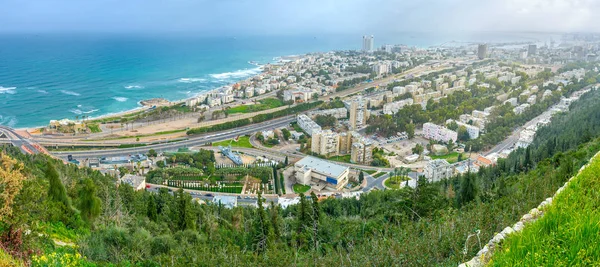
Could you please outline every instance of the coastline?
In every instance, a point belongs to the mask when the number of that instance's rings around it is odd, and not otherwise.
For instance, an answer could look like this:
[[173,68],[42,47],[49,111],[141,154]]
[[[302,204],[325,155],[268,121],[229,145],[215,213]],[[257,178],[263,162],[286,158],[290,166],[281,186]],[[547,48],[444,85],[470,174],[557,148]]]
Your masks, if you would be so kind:
[[[200,96],[213,94],[218,92],[222,88],[227,86],[231,86],[237,83],[248,79],[252,79],[264,73],[264,66],[268,64],[278,64],[283,63],[289,59],[287,58],[302,58],[309,54],[295,55],[291,55],[274,57],[270,62],[264,64],[260,64],[254,61],[246,62],[249,64],[255,66],[260,69],[259,73],[242,79],[236,80],[236,82],[224,85],[219,87],[196,93],[192,96],[186,98],[174,100],[170,100],[166,99],[165,100],[169,101],[169,105],[174,105],[184,103],[188,100],[196,98]],[[98,116],[90,117],[87,120],[91,121],[113,117],[118,117],[127,115],[138,112],[145,111],[151,108],[150,106],[144,105],[141,103],[152,99],[143,99],[137,102],[138,107],[127,109],[122,111],[103,114]],[[44,125],[40,126],[26,127],[15,128],[15,130],[24,131],[31,133],[37,131],[38,129],[46,127],[48,125]],[[53,120],[61,120],[59,119],[50,119]]]

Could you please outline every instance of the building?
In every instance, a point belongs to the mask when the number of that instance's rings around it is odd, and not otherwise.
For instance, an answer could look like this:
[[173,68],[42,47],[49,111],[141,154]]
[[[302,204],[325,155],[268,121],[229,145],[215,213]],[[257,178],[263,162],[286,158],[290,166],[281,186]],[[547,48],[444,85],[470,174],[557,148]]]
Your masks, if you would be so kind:
[[140,176],[129,174],[125,174],[120,180],[122,184],[127,184],[133,187],[133,189],[137,191],[145,189],[146,184],[145,182],[145,178],[144,176]]
[[303,114],[297,116],[297,124],[310,136],[312,136],[314,132],[321,131],[322,129],[320,126],[307,116]]
[[333,108],[335,109],[330,109],[313,111],[309,112],[309,116],[314,117],[318,115],[328,116],[332,116],[336,118],[337,119],[345,119],[348,117],[348,113],[346,109],[344,108]]
[[353,145],[352,135],[353,134],[344,132],[339,134],[339,154],[347,154],[351,153],[352,143]]
[[451,140],[456,143],[457,137],[457,132],[453,131],[442,126],[439,126],[435,124],[431,123],[427,123],[423,124],[423,136],[428,139],[437,141],[448,142]]
[[383,113],[391,115],[396,113],[401,109],[406,106],[411,105],[413,105],[414,102],[412,98],[407,99],[389,103],[385,104],[383,107]]
[[366,165],[370,165],[373,159],[372,154],[373,146],[371,142],[361,140],[352,144],[351,153],[351,162],[354,163]]
[[372,70],[375,74],[380,75],[386,74],[391,72],[392,70],[391,66],[390,64],[382,63],[377,63],[379,64],[375,64],[372,66]]
[[338,134],[329,130],[324,131],[319,131],[313,132],[311,144],[311,152],[321,155],[330,156],[339,155],[339,147],[340,143]]
[[373,52],[374,50],[374,36],[372,35],[370,36],[363,36],[362,51],[365,52]]
[[342,189],[348,182],[349,168],[347,167],[332,163],[315,157],[308,156],[295,163],[294,167],[296,175],[296,181],[301,184],[308,185],[313,181],[318,183],[322,182],[326,182],[328,186],[338,190]]
[[478,138],[480,134],[480,130],[478,127],[464,123],[460,121],[455,121],[450,119],[446,121],[446,125],[447,124],[451,122],[455,122],[459,127],[465,127],[469,136],[470,139],[474,139]]
[[477,54],[479,59],[481,60],[487,57],[488,44],[479,44],[478,47],[478,52]]
[[529,45],[528,46],[528,56],[533,56],[537,54],[537,45],[535,44],[531,44]]
[[361,96],[356,98],[348,101],[344,101],[344,106],[348,109],[349,115],[349,125],[352,130],[354,130],[361,126],[366,124],[367,120],[368,120],[369,114],[367,110],[367,106],[366,101],[365,102]]
[[431,182],[435,182],[450,178],[453,176],[454,171],[452,165],[447,162],[446,160],[442,159],[438,159],[434,160],[430,160],[424,169],[424,173],[426,178]]

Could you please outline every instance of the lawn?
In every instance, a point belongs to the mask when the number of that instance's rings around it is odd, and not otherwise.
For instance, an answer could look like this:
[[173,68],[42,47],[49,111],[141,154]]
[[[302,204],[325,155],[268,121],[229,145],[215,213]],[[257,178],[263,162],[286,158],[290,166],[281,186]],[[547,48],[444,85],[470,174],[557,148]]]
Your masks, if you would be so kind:
[[312,186],[298,184],[294,184],[293,187],[294,192],[299,194],[300,193],[305,193],[312,188],[310,187]]
[[278,99],[272,98],[269,98],[265,99],[259,100],[259,104],[243,105],[237,106],[226,110],[227,114],[244,113],[248,113],[261,111],[275,108],[280,107],[284,105],[282,101]]
[[337,162],[350,163],[351,159],[351,155],[342,155],[340,156],[335,156],[328,158],[328,160],[337,161]]
[[[458,152],[453,152],[448,154],[439,156],[433,155],[429,156],[433,159],[444,159],[450,163],[450,164],[458,162],[458,158],[459,154]],[[466,159],[465,155],[463,153],[463,159]]]
[[399,189],[401,183],[408,180],[408,178],[406,177],[399,177],[399,182],[396,182],[396,178],[389,178],[384,181],[384,185],[389,188],[394,189]]
[[234,147],[253,148],[252,144],[250,142],[250,137],[246,136],[240,136],[237,141],[236,141],[232,139],[213,143],[212,146],[222,146],[227,147],[231,142],[231,146]]
[[600,202],[600,184],[598,180],[600,172],[600,156],[592,160],[590,165],[572,180],[566,188],[554,198],[551,205],[545,208],[543,216],[532,224],[526,225],[523,231],[511,235],[501,243],[501,247],[492,258],[490,266],[597,266],[600,259],[600,213],[597,207]]

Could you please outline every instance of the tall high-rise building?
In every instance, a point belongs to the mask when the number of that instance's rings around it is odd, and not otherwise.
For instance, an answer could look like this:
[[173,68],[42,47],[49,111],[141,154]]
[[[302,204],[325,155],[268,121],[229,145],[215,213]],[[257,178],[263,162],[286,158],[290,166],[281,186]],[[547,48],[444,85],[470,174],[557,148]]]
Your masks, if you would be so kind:
[[349,119],[351,129],[356,129],[357,122],[358,108],[358,102],[354,101],[350,102]]
[[367,52],[373,52],[374,50],[374,36],[372,35],[370,36],[363,36],[363,38],[362,51]]
[[478,47],[478,54],[477,52],[478,57],[480,60],[486,58],[487,56],[488,45],[486,44],[479,44]]
[[528,47],[528,56],[533,56],[537,54],[537,45],[533,44],[530,44]]

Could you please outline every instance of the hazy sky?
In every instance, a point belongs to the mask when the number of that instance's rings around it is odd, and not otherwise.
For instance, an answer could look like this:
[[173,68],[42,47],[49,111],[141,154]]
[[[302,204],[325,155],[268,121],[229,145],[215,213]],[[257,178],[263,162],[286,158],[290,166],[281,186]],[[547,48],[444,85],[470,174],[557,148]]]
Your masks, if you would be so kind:
[[446,32],[487,31],[545,31],[554,32],[577,31],[599,31],[600,25],[592,20],[593,14],[600,14],[600,0],[0,0],[0,31],[26,31],[30,32],[63,31],[142,32],[169,31],[199,32],[232,34],[257,33],[282,34],[291,33],[347,33],[421,31]]

